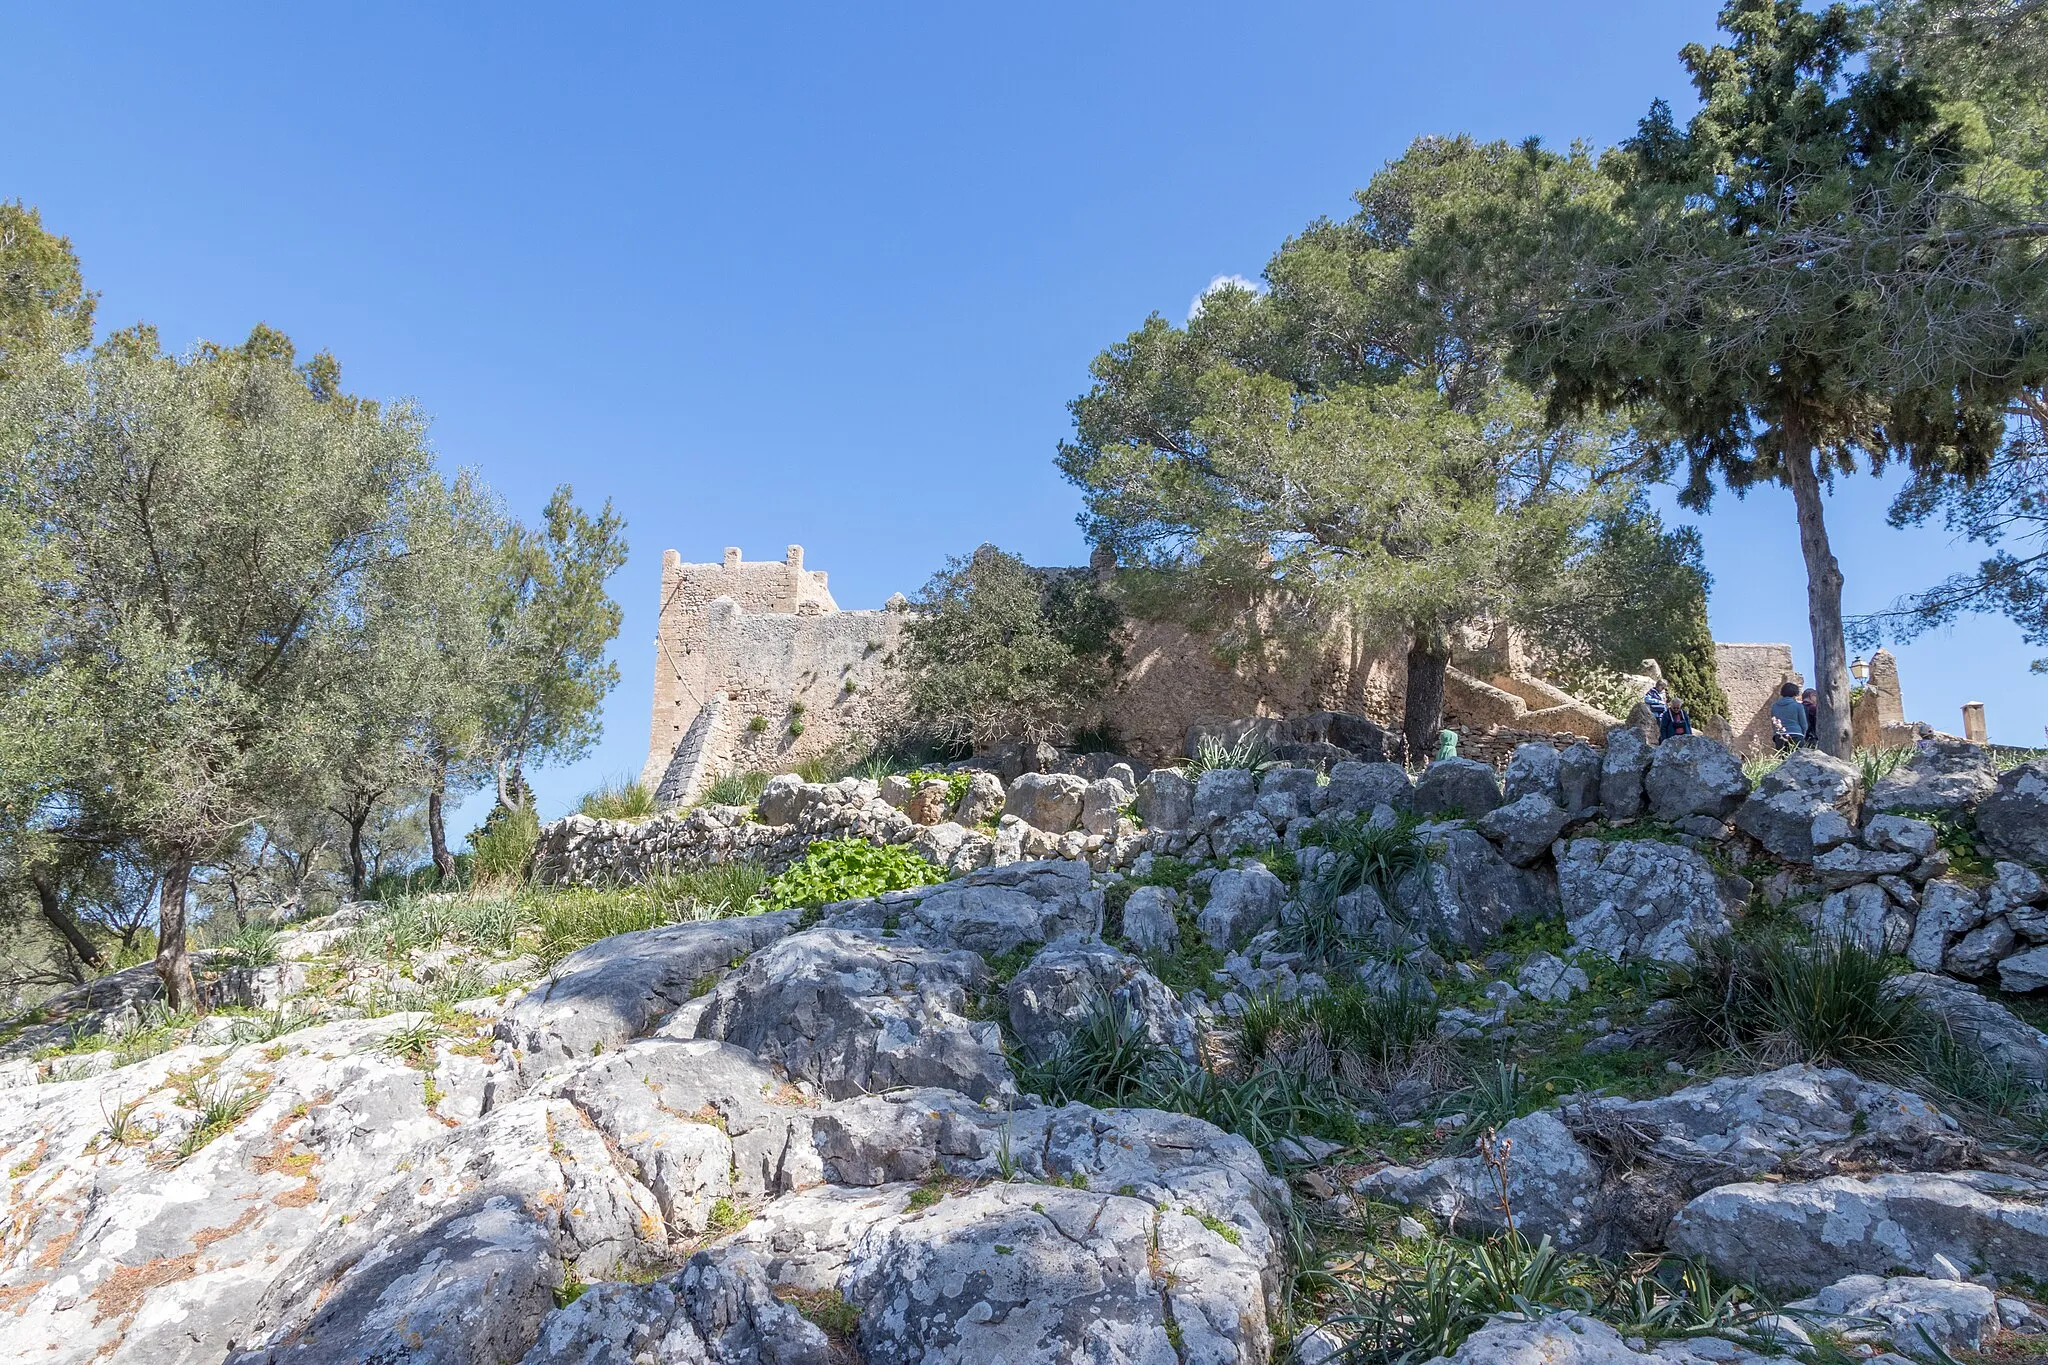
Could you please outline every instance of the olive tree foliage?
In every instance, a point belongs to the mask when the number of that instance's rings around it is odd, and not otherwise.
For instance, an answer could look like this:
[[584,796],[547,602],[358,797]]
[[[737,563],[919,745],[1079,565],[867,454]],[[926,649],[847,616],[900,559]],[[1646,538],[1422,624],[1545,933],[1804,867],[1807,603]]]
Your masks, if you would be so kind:
[[1116,636],[1122,615],[1087,574],[1037,569],[986,543],[969,555],[951,558],[913,600],[903,663],[909,686],[909,711],[924,740],[982,748],[1012,740],[1039,741],[1066,737],[1089,720],[1088,708],[1111,684],[1123,660]]
[[1944,106],[1936,86],[1873,43],[1875,13],[1840,3],[1810,11],[1795,0],[1729,0],[1719,18],[1729,41],[1682,52],[1702,107],[1683,127],[1659,101],[1626,144],[1600,161],[1601,179],[1573,195],[1475,216],[1467,236],[1509,242],[1538,282],[1521,321],[1516,371],[1549,386],[1555,415],[1626,407],[1644,436],[1685,469],[1684,502],[1704,509],[1718,484],[1738,492],[1773,481],[1792,492],[1807,575],[1822,747],[1839,756],[1849,752],[1849,696],[1840,571],[1825,524],[1826,495],[1836,479],[1901,460],[1915,471],[1976,478],[1999,446],[2006,402],[2033,362],[2024,324],[2042,227],[2022,204],[1976,175],[1987,149],[1970,122]]
[[1403,728],[1412,754],[1433,749],[1454,632],[1483,619],[1543,629],[1562,584],[1593,549],[1599,525],[1643,515],[1625,426],[1597,413],[1567,424],[1549,420],[1537,393],[1504,375],[1513,274],[1491,276],[1437,238],[1479,205],[1566,193],[1595,174],[1586,159],[1458,139],[1425,139],[1372,179],[1349,221],[1319,221],[1283,246],[1264,271],[1269,291],[1213,291],[1183,327],[1156,317],[1094,361],[1094,386],[1072,404],[1076,436],[1060,448],[1059,466],[1084,492],[1089,537],[1129,564],[1236,582],[1255,576],[1293,596],[1345,611],[1366,631],[1408,640]]

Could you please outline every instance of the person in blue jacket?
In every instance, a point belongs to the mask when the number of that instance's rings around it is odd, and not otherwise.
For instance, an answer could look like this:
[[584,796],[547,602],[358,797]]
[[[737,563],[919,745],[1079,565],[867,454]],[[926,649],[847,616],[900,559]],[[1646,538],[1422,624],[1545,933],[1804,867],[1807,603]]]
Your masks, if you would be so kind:
[[1800,689],[1798,683],[1788,681],[1781,686],[1779,695],[1770,707],[1774,747],[1780,751],[1800,747],[1806,742],[1808,734],[1808,714],[1800,696]]
[[1660,742],[1681,735],[1687,735],[1693,732],[1689,717],[1681,701],[1666,685],[1660,666],[1653,660],[1645,660],[1644,671],[1652,679],[1652,685],[1645,695],[1644,703],[1658,722]]

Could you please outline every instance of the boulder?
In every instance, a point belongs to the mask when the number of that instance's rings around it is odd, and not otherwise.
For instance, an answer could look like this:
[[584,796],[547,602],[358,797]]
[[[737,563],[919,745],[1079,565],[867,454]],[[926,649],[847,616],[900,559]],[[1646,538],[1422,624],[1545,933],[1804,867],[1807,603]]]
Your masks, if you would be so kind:
[[[1497,1138],[1508,1145],[1505,1195],[1518,1227],[1531,1237],[1549,1236],[1561,1249],[1578,1249],[1592,1240],[1601,1170],[1590,1152],[1581,1146],[1555,1110],[1543,1110],[1512,1120],[1501,1127]],[[1357,1187],[1361,1193],[1430,1212],[1444,1225],[1466,1235],[1484,1236],[1506,1229],[1495,1172],[1481,1156],[1442,1158],[1419,1168],[1389,1167],[1364,1178]]]
[[913,790],[901,809],[918,826],[931,826],[945,821],[952,805],[950,785],[945,781],[940,779],[927,779]]
[[1701,855],[1680,845],[1648,840],[1618,841],[1574,839],[1561,846],[1557,864],[1559,896],[1574,945],[1613,960],[1689,963],[1695,959],[1690,940],[1723,932],[1729,923],[1717,875]]
[[1179,929],[1175,909],[1179,902],[1178,894],[1166,887],[1142,885],[1132,891],[1123,911],[1123,936],[1130,945],[1141,952],[1175,952],[1179,942]]
[[1816,907],[1809,907],[1813,928],[1821,938],[1857,943],[1872,953],[1888,954],[1903,953],[1909,944],[1914,925],[1913,917],[1889,898],[1881,887],[1873,883],[1865,883],[1832,893]]
[[697,982],[794,930],[801,912],[791,911],[671,925],[605,938],[565,957],[547,982],[521,998],[496,1026],[497,1037],[511,1045],[518,1072],[527,1082],[648,1032],[690,997]]
[[1086,833],[1106,836],[1114,834],[1125,807],[1132,802],[1134,793],[1120,781],[1106,777],[1088,783],[1084,793],[1080,826]]
[[1631,726],[1620,726],[1608,730],[1601,772],[1600,803],[1608,820],[1623,822],[1639,818],[1645,809],[1644,781],[1651,762],[1651,750],[1640,731]]
[[968,785],[953,813],[953,820],[963,826],[972,827],[998,819],[1006,804],[1006,793],[1001,778],[993,772],[976,771],[971,774]]
[[793,1305],[777,1297],[768,1264],[753,1252],[720,1248],[696,1253],[681,1273],[644,1284],[616,1282],[591,1286],[568,1306],[550,1315],[522,1365],[609,1365],[613,1362],[675,1360],[761,1363],[765,1365],[830,1365],[841,1356],[830,1337]]
[[1943,879],[1928,882],[1919,895],[1920,903],[1913,930],[1905,950],[1907,959],[1923,972],[1940,972],[1949,949],[1958,939],[1982,923],[1985,915],[1983,899],[1977,892],[1959,882]]
[[2036,759],[1997,776],[1994,790],[1981,801],[1974,814],[1978,837],[1998,856],[2023,862],[2048,865],[2048,759]]
[[1952,975],[1973,979],[1983,978],[2013,952],[2017,942],[2016,934],[2003,918],[1989,920],[1964,935],[1950,946],[1943,959],[1943,970]]
[[2048,989],[2048,947],[2035,947],[2006,957],[1997,964],[2001,988],[2011,993],[2026,993]]
[[1883,814],[1872,817],[1865,823],[1863,841],[1869,848],[1885,851],[1909,853],[1922,858],[1933,854],[1938,846],[1938,830],[1927,821],[1907,816]]
[[1893,811],[1959,811],[1975,806],[1993,793],[1997,783],[1987,748],[1960,740],[1930,738],[1917,741],[1911,758],[1877,782],[1865,798],[1864,816]]
[[1571,821],[1571,816],[1546,793],[1531,792],[1494,809],[1480,819],[1477,826],[1480,832],[1495,843],[1509,862],[1525,867],[1543,856]]
[[2021,1020],[2002,1004],[1983,995],[1977,987],[1926,970],[1892,978],[1888,988],[1914,999],[1958,1040],[1989,1062],[1994,1068],[2042,1084],[2048,1084],[2048,1035]]
[[1914,866],[1918,859],[1912,853],[1876,851],[1851,844],[1844,844],[1812,857],[1815,877],[1825,889],[1838,889],[1902,873]]
[[1433,761],[1416,784],[1411,807],[1419,813],[1433,815],[1456,814],[1475,821],[1501,804],[1504,796],[1491,765],[1465,757]]
[[1548,952],[1538,951],[1530,956],[1517,971],[1515,982],[1517,989],[1528,998],[1551,1003],[1561,1003],[1589,987],[1589,979],[1583,970]]
[[1980,1349],[1986,1329],[1999,1326],[1997,1296],[1990,1288],[1963,1280],[1861,1274],[1848,1277],[1809,1297],[1785,1305],[1785,1312],[1804,1324],[1825,1330],[1853,1346],[1888,1348],[1915,1360],[1928,1355],[1928,1341],[1943,1349]]
[[1583,740],[1563,751],[1559,758],[1559,805],[1576,816],[1593,812],[1599,806],[1602,765],[1602,752]]
[[1397,811],[1408,810],[1412,805],[1414,786],[1405,768],[1392,762],[1346,762],[1333,765],[1329,771],[1329,781],[1311,795],[1314,814],[1340,817],[1372,812],[1379,805],[1386,805]]
[[1277,828],[1283,828],[1293,820],[1311,814],[1319,785],[1316,772],[1308,768],[1278,767],[1267,771],[1259,780],[1256,809]]
[[1248,768],[1219,768],[1205,771],[1196,782],[1191,827],[1203,832],[1228,823],[1234,818],[1251,812],[1256,800],[1256,777]]
[[1068,832],[1078,827],[1088,784],[1085,779],[1066,773],[1025,773],[1010,781],[1006,788],[1003,815],[1016,817],[1036,829],[1056,834]]
[[[795,820],[805,784],[796,774],[782,774],[769,779],[755,805],[756,816],[762,824],[778,826],[790,824]],[[902,783],[899,791],[905,801],[908,797],[908,781]]]
[[2011,861],[1998,861],[1993,868],[1998,890],[2011,905],[2033,905],[2048,900],[2048,884],[2035,870]]
[[1752,1284],[1806,1288],[1832,1284],[1851,1274],[1946,1276],[1961,1268],[2006,1278],[2035,1274],[2048,1259],[2048,1190],[2028,1179],[1975,1171],[1939,1174],[1919,1172],[1830,1177],[1808,1182],[1775,1183],[1739,1182],[1711,1189],[1691,1201],[1674,1220],[1668,1242],[1679,1255],[1703,1257],[1720,1274]]
[[[1768,852],[1781,859],[1803,862],[1812,860],[1816,852],[1812,835],[1818,819],[1831,814],[1847,825],[1856,814],[1861,782],[1856,767],[1814,749],[1797,749],[1766,776],[1735,811],[1735,828],[1757,840]],[[1847,831],[1831,841],[1839,844],[1851,836]]]
[[1455,944],[1468,948],[1484,946],[1511,923],[1540,920],[1555,915],[1558,903],[1555,882],[1539,869],[1519,869],[1507,862],[1487,839],[1473,829],[1449,828],[1425,835],[1431,856],[1424,868],[1406,873],[1395,887],[1395,907],[1399,917],[1423,931],[1440,933]]
[[1098,933],[1102,922],[1103,898],[1086,863],[1061,859],[1010,862],[982,868],[937,886],[837,906],[829,921],[836,926],[876,931],[890,928],[934,946],[965,948],[991,957],[1010,952],[1026,944],[1047,942],[1065,933]]
[[1194,785],[1183,773],[1174,769],[1156,769],[1137,784],[1135,803],[1138,815],[1149,829],[1176,830],[1187,828],[1192,818]]
[[1006,991],[1010,1026],[1026,1058],[1039,1062],[1065,1049],[1070,1036],[1092,1010],[1105,1004],[1124,1011],[1143,1025],[1146,1036],[1153,1045],[1193,1059],[1195,1026],[1172,992],[1137,959],[1098,940],[1069,934],[1045,946],[1011,981]]
[[1231,817],[1213,829],[1208,837],[1214,858],[1220,860],[1261,853],[1277,847],[1279,839],[1275,824],[1256,808]]
[[1511,803],[1524,796],[1536,794],[1558,802],[1561,794],[1561,755],[1552,745],[1532,742],[1517,745],[1503,773],[1505,799]]
[[797,933],[749,959],[712,990],[698,1027],[698,1036],[737,1044],[837,1098],[899,1086],[940,1085],[978,1099],[1014,1092],[997,1024],[967,1018],[967,993],[988,987],[988,969],[972,951],[933,949],[903,938],[885,939],[854,930],[822,927]]
[[1613,1326],[1587,1314],[1567,1310],[1531,1318],[1516,1314],[1497,1317],[1468,1337],[1452,1354],[1436,1358],[1427,1365],[1765,1365],[1781,1358],[1713,1337],[1677,1338],[1656,1343],[1654,1348],[1641,1337],[1624,1338]]
[[1654,748],[1644,784],[1651,814],[1659,820],[1674,821],[1694,814],[1726,819],[1739,808],[1749,793],[1749,783],[1742,771],[1740,760],[1721,743],[1705,735],[1682,735],[1668,740]]
[[1243,945],[1255,934],[1275,921],[1286,896],[1286,885],[1269,869],[1256,862],[1246,867],[1223,869],[1211,880],[1208,900],[1197,916],[1197,925],[1208,944],[1227,951]]

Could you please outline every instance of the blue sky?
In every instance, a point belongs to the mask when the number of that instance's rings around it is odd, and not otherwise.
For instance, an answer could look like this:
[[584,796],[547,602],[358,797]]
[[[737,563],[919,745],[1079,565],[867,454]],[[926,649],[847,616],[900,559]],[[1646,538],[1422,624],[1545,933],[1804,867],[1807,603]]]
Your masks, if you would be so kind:
[[[653,615],[661,550],[712,560],[729,543],[760,559],[800,542],[846,607],[917,587],[944,558],[988,539],[1040,563],[1081,562],[1077,498],[1050,465],[1090,357],[1156,310],[1176,319],[1216,274],[1255,275],[1281,239],[1318,215],[1346,213],[1349,193],[1424,132],[1611,143],[1661,94],[1686,104],[1677,48],[1713,30],[1707,0],[1467,0],[1450,4],[342,6],[6,4],[11,135],[0,144],[0,196],[25,198],[77,244],[107,326],[152,320],[170,345],[240,337],[259,319],[340,357],[350,388],[422,402],[445,463],[474,466],[520,510],[533,514],[559,480],[624,512],[634,555],[615,585],[627,611],[603,746],[580,765],[536,775],[544,811],[558,810],[606,775],[637,771],[645,750]],[[1789,641],[1807,659],[1803,580],[1788,496],[1766,490],[1720,501],[1704,523],[1719,639]],[[2014,627],[1987,619],[1900,651],[1909,714],[1957,730],[1962,701],[1986,701],[1995,739],[2041,743],[2048,693]],[[1866,479],[1840,490],[1832,520],[1854,612],[1973,561],[1938,530],[1893,532],[1881,524],[1887,488]]]

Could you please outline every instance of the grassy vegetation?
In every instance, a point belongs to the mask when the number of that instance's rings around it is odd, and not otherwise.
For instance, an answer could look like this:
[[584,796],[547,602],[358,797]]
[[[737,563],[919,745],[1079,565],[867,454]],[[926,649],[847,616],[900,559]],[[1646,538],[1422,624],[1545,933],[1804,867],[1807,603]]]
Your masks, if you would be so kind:
[[1235,742],[1226,742],[1214,736],[1204,736],[1197,744],[1195,753],[1183,767],[1190,780],[1197,780],[1206,772],[1219,769],[1244,769],[1259,773],[1272,766],[1274,761],[1270,745],[1257,733],[1248,733]]
[[594,818],[612,820],[633,820],[651,817],[658,809],[654,790],[640,782],[622,776],[608,781],[582,798],[578,807],[581,814]]
[[758,769],[720,776],[707,786],[701,796],[699,804],[730,806],[753,806],[759,799],[771,775]]

